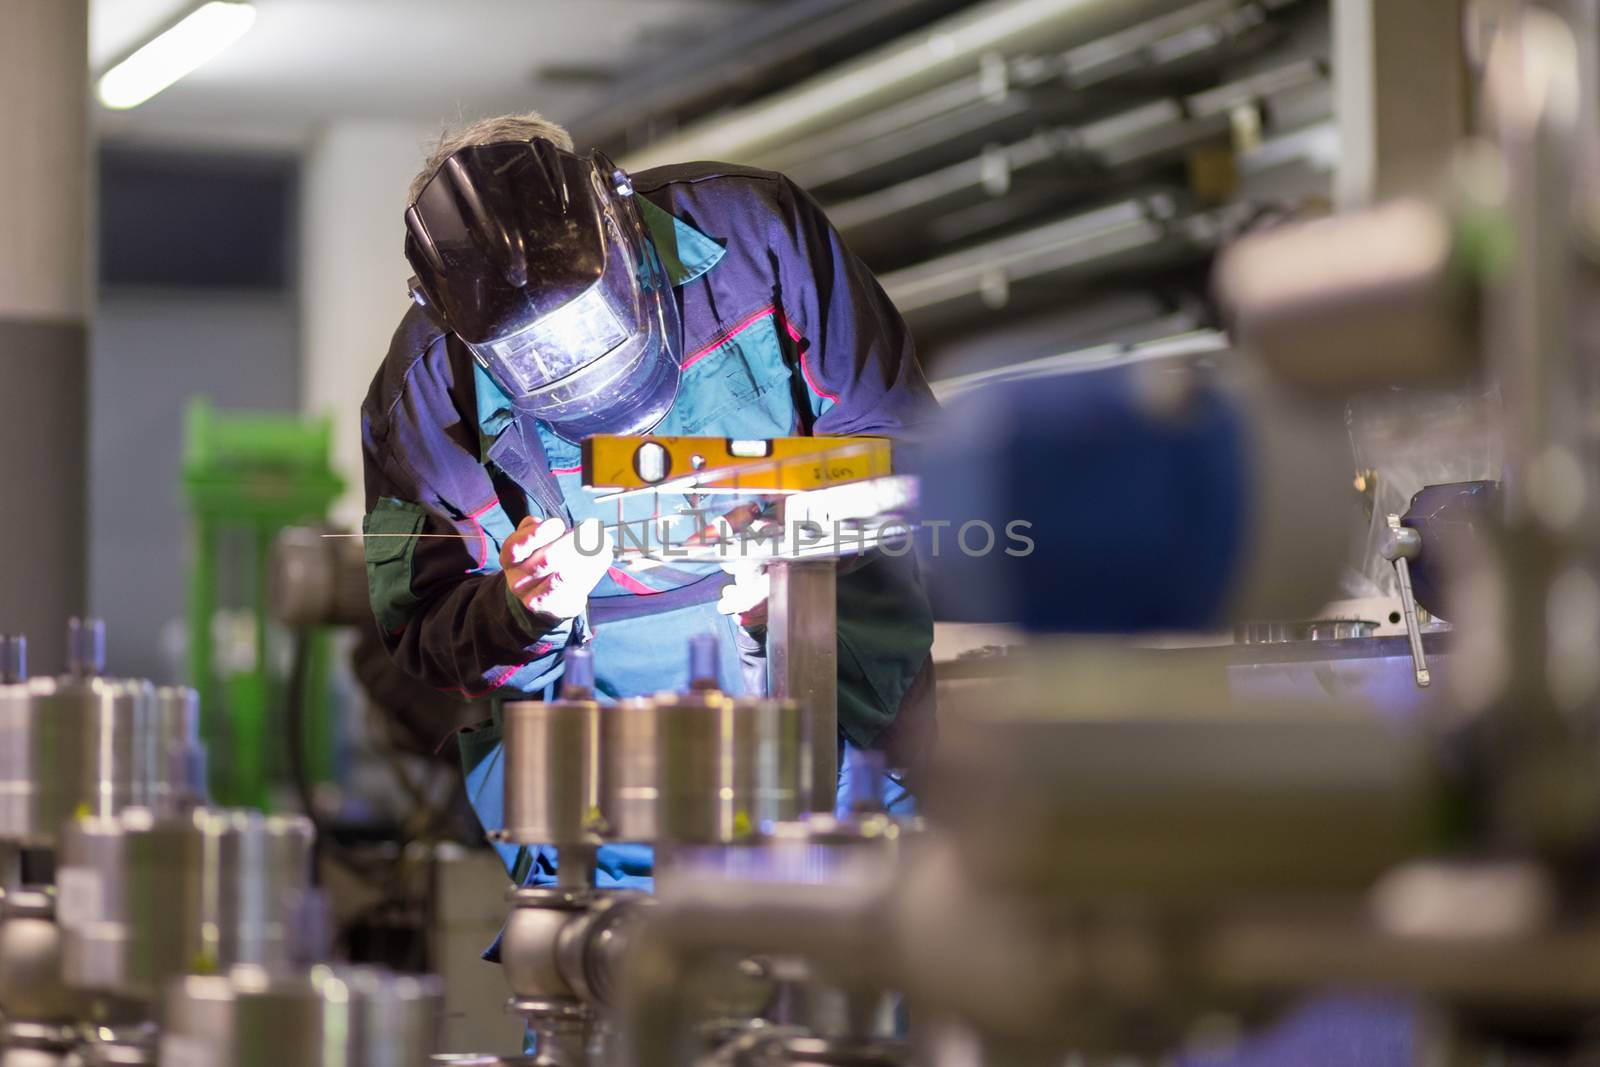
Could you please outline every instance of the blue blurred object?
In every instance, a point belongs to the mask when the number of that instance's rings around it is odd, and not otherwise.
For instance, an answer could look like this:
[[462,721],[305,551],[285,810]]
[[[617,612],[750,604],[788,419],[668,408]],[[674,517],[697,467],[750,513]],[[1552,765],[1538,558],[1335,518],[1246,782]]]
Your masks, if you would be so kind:
[[1415,1062],[1419,1023],[1415,1007],[1405,1000],[1368,995],[1330,994],[1305,1000],[1275,1025],[1242,1041],[1237,1047],[1212,1055],[1188,1053],[1175,1059],[1178,1067],[1392,1067],[1411,1067]]
[[936,618],[952,621],[1017,623],[1031,630],[1061,632],[1128,632],[1206,627],[1216,621],[1237,581],[1250,496],[1241,415],[1220,390],[1180,371],[1131,366],[1051,377],[1020,379],[978,389],[953,399],[939,433],[910,458],[922,483],[918,546],[928,565]]
[[859,812],[884,812],[894,815],[915,815],[917,807],[915,798],[895,774],[885,769],[885,758],[883,752],[859,748],[841,734],[841,756],[835,815],[842,819]]

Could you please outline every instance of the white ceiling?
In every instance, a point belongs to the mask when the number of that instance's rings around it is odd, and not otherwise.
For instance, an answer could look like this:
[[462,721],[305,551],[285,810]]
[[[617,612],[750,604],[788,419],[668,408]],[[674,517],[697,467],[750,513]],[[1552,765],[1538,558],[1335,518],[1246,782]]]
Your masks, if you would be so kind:
[[[598,90],[574,83],[540,84],[536,72],[547,64],[616,67],[641,49],[701,34],[750,10],[737,0],[256,0],[258,17],[250,33],[219,56],[144,105],[123,113],[97,108],[99,130],[118,139],[217,145],[293,147],[306,143],[324,123],[351,118],[408,120],[434,127],[478,116],[534,108],[562,120],[579,112]],[[92,0],[90,69],[97,74],[195,4],[193,0]]]

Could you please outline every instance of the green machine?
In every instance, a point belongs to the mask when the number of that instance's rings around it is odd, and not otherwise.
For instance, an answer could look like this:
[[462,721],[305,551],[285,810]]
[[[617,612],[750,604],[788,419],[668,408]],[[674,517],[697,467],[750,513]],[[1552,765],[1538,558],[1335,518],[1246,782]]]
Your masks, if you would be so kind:
[[[283,777],[288,742],[282,712],[287,694],[286,635],[271,621],[268,602],[269,558],[275,538],[284,527],[325,523],[329,508],[345,487],[330,465],[331,422],[265,413],[219,413],[202,397],[187,407],[182,479],[191,517],[191,565],[188,594],[188,678],[200,695],[202,733],[211,758],[211,792],[220,804],[267,809],[273,784]],[[305,701],[305,737],[300,739],[311,781],[328,781],[334,774],[335,736],[327,685],[331,648],[326,634],[314,636]]]

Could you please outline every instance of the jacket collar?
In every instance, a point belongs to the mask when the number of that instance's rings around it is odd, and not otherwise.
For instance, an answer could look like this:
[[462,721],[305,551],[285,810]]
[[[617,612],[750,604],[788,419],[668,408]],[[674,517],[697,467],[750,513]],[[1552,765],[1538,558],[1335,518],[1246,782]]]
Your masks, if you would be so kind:
[[[654,204],[642,195],[637,200],[647,232],[673,285],[678,287],[703,275],[717,265],[726,252],[722,244],[688,223]],[[516,412],[507,396],[483,367],[474,360],[475,395],[480,433],[480,461],[486,461],[492,442],[516,419]]]
[[642,195],[637,200],[646,229],[674,286],[680,286],[701,276],[714,267],[725,254],[724,246],[698,229],[657,206]]

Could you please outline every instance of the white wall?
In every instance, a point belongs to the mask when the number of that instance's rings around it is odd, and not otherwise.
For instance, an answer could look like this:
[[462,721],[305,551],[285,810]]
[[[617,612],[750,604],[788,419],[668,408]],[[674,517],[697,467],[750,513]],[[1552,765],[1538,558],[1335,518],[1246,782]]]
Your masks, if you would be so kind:
[[387,121],[348,121],[329,126],[308,149],[301,185],[300,304],[302,331],[302,404],[307,414],[330,414],[334,420],[334,465],[350,487],[333,512],[334,520],[357,529],[363,509],[359,408],[407,303],[406,282],[411,273],[403,255],[405,191],[438,131],[437,127]]

